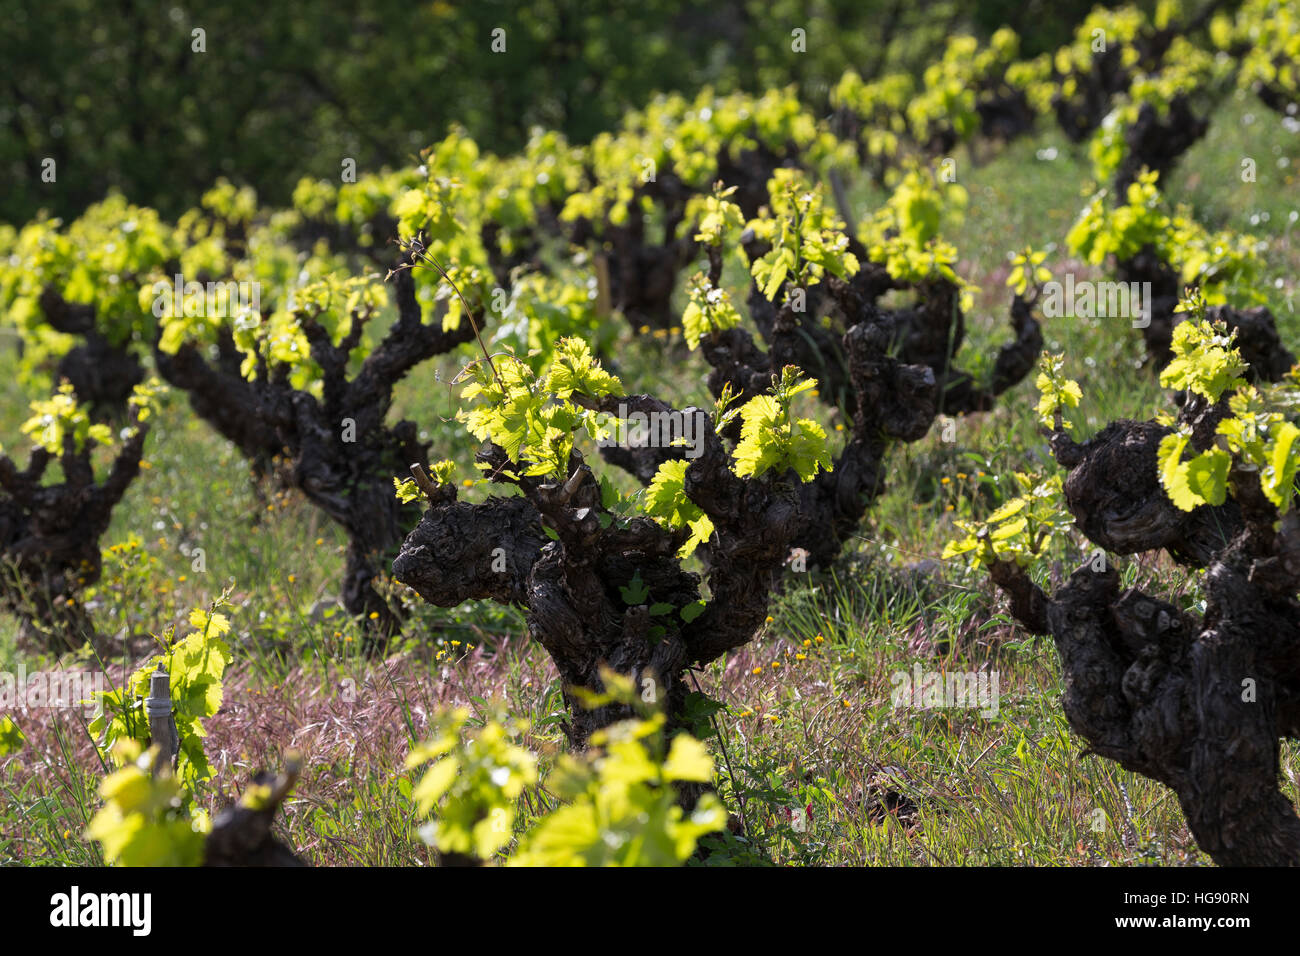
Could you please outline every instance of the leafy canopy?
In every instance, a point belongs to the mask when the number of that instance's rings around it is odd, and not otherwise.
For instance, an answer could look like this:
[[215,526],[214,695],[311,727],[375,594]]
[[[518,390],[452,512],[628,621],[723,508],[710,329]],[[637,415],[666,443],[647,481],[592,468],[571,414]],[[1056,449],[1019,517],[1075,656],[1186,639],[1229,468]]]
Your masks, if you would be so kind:
[[753,397],[739,411],[742,420],[741,437],[733,453],[735,462],[734,471],[739,477],[757,477],[773,469],[779,474],[791,468],[803,482],[811,481],[820,469],[829,472],[833,470],[826,433],[820,424],[810,419],[794,417],[791,407],[794,397],[815,387],[815,381],[804,378],[795,366],[785,366],[779,381],[774,381],[772,394]]

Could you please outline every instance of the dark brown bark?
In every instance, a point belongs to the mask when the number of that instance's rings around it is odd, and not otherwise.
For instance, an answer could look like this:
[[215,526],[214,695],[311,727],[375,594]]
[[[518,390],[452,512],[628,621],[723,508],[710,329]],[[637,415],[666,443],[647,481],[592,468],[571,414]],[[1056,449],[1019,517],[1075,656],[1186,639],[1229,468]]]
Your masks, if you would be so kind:
[[[958,305],[958,289],[944,280],[915,286],[916,302],[897,309],[883,309],[878,302],[890,290],[909,288],[863,256],[863,268],[848,282],[829,276],[803,315],[770,302],[755,289],[749,296],[750,310],[766,346],[765,352],[743,328],[737,327],[702,339],[701,350],[711,368],[706,384],[716,397],[728,385],[743,401],[763,392],[784,365],[796,365],[816,379],[823,403],[844,408],[852,425],[848,442],[836,460],[834,469],[799,489],[802,527],[793,544],[808,551],[810,564],[824,566],[832,562],[855,533],[872,501],[885,489],[884,461],[893,442],[913,442],[925,435],[939,414],[968,414],[992,409],[995,398],[1031,371],[1042,347],[1041,329],[1033,314],[1033,300],[1016,296],[1009,311],[1014,338],[1000,349],[991,380],[981,385],[952,361],[964,340],[964,318]],[[642,452],[635,461],[637,476],[647,482],[657,466],[653,455]],[[833,320],[829,329],[816,317],[819,303]],[[607,452],[609,461],[623,463]]]
[[1169,104],[1167,113],[1163,117],[1151,103],[1141,104],[1136,121],[1125,130],[1125,154],[1115,174],[1114,189],[1116,197],[1124,197],[1129,185],[1135,181],[1144,168],[1157,172],[1161,183],[1165,182],[1181,156],[1206,134],[1209,127],[1208,117],[1195,115],[1188,96],[1177,96]]
[[33,451],[26,468],[20,471],[11,459],[0,454],[0,606],[18,616],[26,632],[53,650],[68,650],[95,638],[94,627],[79,598],[84,589],[98,581],[103,570],[99,539],[108,530],[113,510],[138,473],[147,427],[137,424],[116,455],[110,471],[103,481],[96,481],[91,460],[94,442],[89,439],[79,451],[68,434],[63,454],[58,458],[63,474],[62,482],[45,486],[41,481],[55,457],[40,447]]
[[291,386],[288,368],[259,364],[250,380],[240,371],[241,356],[227,332],[221,335],[213,356],[189,343],[172,355],[154,350],[159,373],[173,385],[187,392],[195,412],[238,447],[258,473],[273,473],[284,486],[297,489],[347,532],[348,545],[341,597],[348,612],[376,622],[374,630],[389,635],[400,625],[395,611],[374,587],[381,566],[387,562],[419,515],[414,507],[401,505],[394,496],[393,477],[406,474],[413,462],[427,468],[427,445],[419,441],[417,427],[410,421],[387,424],[394,386],[418,363],[473,339],[473,324],[463,318],[457,330],[445,332],[438,317],[427,322],[416,299],[411,270],[402,268],[392,276],[399,316],[386,335],[352,375],[349,354],[359,345],[369,313],[355,313],[350,332],[337,346],[310,314],[300,319],[314,359],[324,373],[321,399]]
[[1094,543],[1114,554],[1127,555],[1164,548],[1178,562],[1196,568],[1206,567],[1241,530],[1240,508],[1230,498],[1222,507],[1203,506],[1186,513],[1173,505],[1158,480],[1157,453],[1160,442],[1172,429],[1154,422],[1116,421],[1082,445],[1066,447],[1064,435],[1054,441],[1054,450],[1063,464],[1074,462],[1063,484],[1066,505],[1081,531]]
[[[1174,328],[1186,319],[1186,314],[1175,311],[1183,291],[1178,273],[1148,245],[1130,258],[1117,263],[1118,279],[1127,283],[1151,282],[1149,301],[1150,323],[1141,329],[1149,360],[1156,370],[1163,369],[1172,358],[1171,346]],[[1225,324],[1229,330],[1237,332],[1236,345],[1250,367],[1245,376],[1251,381],[1279,381],[1296,362],[1296,356],[1281,341],[1274,316],[1265,306],[1239,310],[1225,304],[1207,309],[1207,319]]]
[[[621,313],[635,332],[646,326],[653,329],[668,329],[672,323],[671,297],[679,274],[695,255],[697,246],[691,234],[679,237],[674,234],[693,191],[670,171],[657,171],[654,179],[637,185],[625,223],[615,224],[607,220],[600,224],[599,235],[593,223],[583,218],[573,224],[568,239],[578,246],[598,240],[608,263],[610,306]],[[643,198],[650,198],[661,208],[665,223],[663,233],[657,243],[649,234],[649,225],[640,203]]]
[[[680,612],[701,599],[700,575],[684,571],[676,554],[686,536],[642,517],[619,522],[601,506],[599,483],[579,453],[574,452],[564,484],[508,479],[500,472],[508,463],[501,449],[488,445],[480,455],[503,483],[516,484],[521,495],[473,505],[457,502],[455,486],[437,488],[423,519],[407,539],[393,566],[394,576],[434,605],[449,606],[480,598],[523,605],[530,633],[549,653],[562,678],[571,717],[565,729],[574,747],[584,748],[593,731],[632,714],[626,705],[610,705],[587,711],[572,692],[572,688],[602,689],[602,667],[630,676],[646,698],[663,704],[673,727],[683,727],[688,668],[706,663],[751,639],[767,613],[770,577],[779,569],[800,526],[798,501],[789,476],[768,475],[745,482],[730,471],[730,457],[701,410],[687,409],[680,414],[695,415],[705,437],[703,454],[693,460],[686,473],[686,493],[714,520],[718,541],[706,578],[712,597],[702,613],[687,622]],[[640,410],[671,411],[671,407],[646,396],[616,399]],[[623,590],[639,581],[648,595],[632,604]]]
[[981,135],[988,139],[1008,143],[1032,131],[1036,121],[1036,115],[1024,92],[999,81],[983,85],[977,92],[976,111],[979,117]]
[[718,157],[718,168],[715,178],[737,189],[730,199],[740,208],[746,220],[756,218],[761,207],[768,203],[768,183],[778,168],[797,166],[798,149],[792,144],[787,144],[780,154],[761,144],[754,148],[740,150],[733,156],[728,147],[723,148]]
[[1131,78],[1130,72],[1121,65],[1122,47],[1112,43],[1105,52],[1094,53],[1087,71],[1074,74],[1076,81],[1076,92],[1068,97],[1059,91],[1060,83],[1066,77],[1057,75],[1058,92],[1053,96],[1052,106],[1061,130],[1072,142],[1081,143],[1089,138],[1110,110],[1112,97],[1128,88]]
[[[992,569],[993,580],[1010,596],[1012,613],[1029,631],[1054,637],[1065,679],[1064,710],[1073,730],[1087,741],[1091,752],[1168,785],[1176,794],[1197,843],[1220,865],[1300,865],[1300,819],[1279,789],[1279,737],[1300,738],[1300,522],[1293,511],[1276,529],[1277,512],[1262,495],[1255,474],[1233,472],[1230,506],[1183,513],[1173,509],[1155,478],[1154,445],[1168,429],[1148,422],[1116,422],[1083,446],[1055,433],[1053,449],[1070,472],[1065,482],[1067,503],[1090,541],[1126,553],[1165,548],[1179,561],[1208,567],[1204,580],[1206,611],[1202,618],[1135,589],[1121,590],[1116,567],[1090,561],[1050,598],[1015,563],[1003,562]],[[1207,409],[1184,408],[1183,418],[1207,415]]]
[[[698,250],[691,228],[678,237],[678,228],[683,222],[688,201],[699,191],[670,170],[657,170],[654,179],[637,184],[625,223],[615,224],[606,219],[598,233],[593,223],[584,219],[574,222],[567,238],[579,246],[598,239],[609,262],[611,306],[622,313],[635,332],[646,326],[653,329],[668,329],[678,320],[670,302],[681,272],[694,258]],[[797,148],[791,142],[778,154],[765,145],[739,150],[733,155],[730,145],[722,147],[717,158],[717,169],[709,182],[722,181],[736,190],[731,199],[747,218],[753,218],[768,201],[768,182],[778,167],[796,165]],[[639,201],[648,197],[659,208],[663,231],[657,241],[649,233],[647,220]],[[502,268],[510,261],[499,255]]]
[[[803,484],[791,473],[744,480],[734,475],[729,451],[707,415],[696,408],[677,413],[669,404],[645,395],[573,400],[609,414],[668,412],[695,416],[702,447],[685,472],[685,493],[713,522],[715,535],[700,547],[710,599],[700,616],[685,622],[679,611],[700,599],[700,576],[683,571],[675,554],[685,538],[641,517],[620,523],[601,507],[598,481],[575,451],[564,485],[506,478],[502,469],[521,470],[493,445],[479,454],[499,482],[516,484],[521,495],[472,505],[457,502],[455,487],[437,488],[419,525],[407,538],[393,566],[394,576],[436,606],[486,599],[524,606],[530,634],[550,653],[566,687],[599,688],[604,665],[650,685],[676,727],[683,721],[687,669],[710,661],[749,641],[763,624],[771,596],[793,548],[805,548],[813,564],[833,561],[884,484],[884,459],[891,443],[917,440],[927,432],[941,405],[940,381],[956,383],[961,404],[976,410],[1031,366],[1042,343],[1027,301],[1012,308],[1018,335],[992,386],[976,390],[943,356],[929,355],[941,368],[906,363],[891,353],[903,339],[905,351],[924,357],[932,339],[950,340],[949,324],[959,315],[947,287],[925,288],[926,302],[905,314],[884,313],[843,284],[832,289],[857,308],[843,339],[840,377],[853,421],[850,438],[831,471]],[[729,382],[746,398],[766,390],[781,367],[798,357],[803,328],[795,313],[784,307],[757,320],[769,343],[766,353],[740,328],[721,333],[701,343],[713,370],[708,383],[717,392]],[[618,706],[588,711],[566,690],[572,718],[566,730],[575,746],[584,746],[592,731],[630,713]],[[645,481],[670,449],[623,450]],[[650,590],[646,601],[630,607],[621,592],[637,578]]]
[[[1300,607],[1293,597],[1262,600],[1238,554],[1226,555],[1212,566],[1207,577],[1207,613],[1203,621],[1133,589],[1121,592],[1116,569],[1080,568],[1047,604],[1046,623],[1041,615],[1041,591],[1031,598],[1032,612],[1013,600],[1013,611],[1029,629],[1053,635],[1065,674],[1064,708],[1072,729],[1086,740],[1091,751],[1173,788],[1197,843],[1220,865],[1300,865],[1300,818],[1279,790],[1278,737],[1300,733],[1300,685],[1293,653],[1288,663],[1282,644],[1300,639]],[[1009,564],[994,576],[1011,593],[1034,591],[1021,570]]]
[[291,760],[285,771],[279,774],[262,771],[255,776],[250,786],[268,786],[271,792],[265,801],[251,804],[247,801],[241,801],[226,808],[214,817],[211,831],[206,835],[203,867],[300,867],[308,865],[271,832],[276,813],[298,779],[301,763]]
[[57,331],[78,337],[83,341],[60,358],[55,372],[57,377],[67,380],[72,386],[79,402],[90,405],[92,413],[97,418],[123,418],[133,388],[144,380],[144,370],[129,343],[113,343],[97,328],[95,309],[92,305],[67,302],[54,287],[45,287],[40,298],[40,304],[47,323]]
[[1083,142],[1095,131],[1110,110],[1115,96],[1128,90],[1134,75],[1158,72],[1174,38],[1201,29],[1221,3],[1212,1],[1182,24],[1170,24],[1162,28],[1150,28],[1137,34],[1131,43],[1138,56],[1131,67],[1123,64],[1124,45],[1110,41],[1105,50],[1093,52],[1087,69],[1070,74],[1075,81],[1075,92],[1069,97],[1058,90],[1066,76],[1054,71],[1058,92],[1053,96],[1052,106],[1061,129],[1072,142]]

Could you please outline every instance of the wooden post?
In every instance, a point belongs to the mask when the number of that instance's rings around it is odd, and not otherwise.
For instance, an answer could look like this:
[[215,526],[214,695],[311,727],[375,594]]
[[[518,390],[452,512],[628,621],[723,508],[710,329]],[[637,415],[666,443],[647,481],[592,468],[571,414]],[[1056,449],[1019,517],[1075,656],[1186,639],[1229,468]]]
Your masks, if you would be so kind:
[[852,217],[852,210],[844,181],[838,170],[832,168],[829,172],[829,178],[832,188],[833,197],[839,213],[845,224],[845,233],[852,239],[856,239],[856,227]]
[[151,676],[149,696],[145,700],[145,710],[150,731],[151,743],[158,748],[153,771],[157,774],[166,764],[175,769],[179,748],[178,732],[173,716],[169,674],[161,664]]
[[593,261],[597,283],[597,295],[596,310],[597,316],[603,319],[609,317],[612,311],[612,300],[608,258],[604,250],[593,253]]
[[417,462],[410,465],[410,471],[417,486],[420,490],[431,503],[434,501],[436,490],[420,463]]

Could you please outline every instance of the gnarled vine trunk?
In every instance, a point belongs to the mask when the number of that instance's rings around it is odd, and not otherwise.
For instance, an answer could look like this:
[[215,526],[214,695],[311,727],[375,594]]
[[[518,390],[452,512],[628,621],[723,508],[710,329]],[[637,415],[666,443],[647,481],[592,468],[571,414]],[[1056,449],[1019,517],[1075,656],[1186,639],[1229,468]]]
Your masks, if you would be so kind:
[[[1186,315],[1175,311],[1183,290],[1179,275],[1149,244],[1129,258],[1116,263],[1119,281],[1126,283],[1150,283],[1150,294],[1143,301],[1149,310],[1148,323],[1141,330],[1149,360],[1157,370],[1164,368],[1173,357],[1171,348],[1174,328],[1186,319]],[[1281,342],[1275,318],[1269,309],[1262,306],[1239,310],[1226,304],[1207,308],[1207,319],[1224,323],[1229,330],[1237,333],[1235,344],[1250,367],[1246,375],[1252,381],[1279,381],[1296,362],[1296,356]]]
[[94,638],[94,627],[79,598],[84,589],[98,581],[103,570],[99,540],[109,527],[112,511],[138,473],[147,427],[138,423],[117,454],[110,471],[103,481],[97,483],[91,459],[93,439],[78,450],[70,433],[66,436],[63,454],[57,458],[64,480],[48,486],[41,481],[56,457],[42,447],[34,450],[25,469],[20,470],[9,457],[0,454],[0,606],[20,617],[24,630],[52,649],[61,651],[76,647]]
[[[774,586],[795,547],[806,549],[814,562],[830,563],[857,526],[870,503],[884,488],[884,457],[894,441],[915,441],[925,434],[945,401],[969,410],[981,409],[1031,367],[1042,342],[1028,303],[1020,299],[1012,314],[1020,334],[999,359],[994,383],[980,390],[943,355],[935,364],[910,364],[891,353],[899,339],[914,340],[908,355],[924,356],[929,338],[951,341],[950,323],[960,319],[953,300],[928,287],[924,305],[906,314],[884,313],[848,286],[830,286],[848,311],[848,330],[838,344],[844,363],[821,373],[844,389],[854,416],[852,434],[829,472],[802,484],[792,472],[743,481],[733,473],[730,454],[707,414],[695,408],[679,411],[647,394],[589,399],[575,394],[572,401],[604,414],[693,416],[701,447],[685,471],[685,493],[712,521],[715,533],[699,548],[707,578],[683,571],[676,553],[687,536],[640,517],[622,523],[602,507],[598,481],[576,451],[563,484],[507,476],[522,470],[494,445],[478,455],[495,482],[516,484],[523,496],[470,505],[458,502],[454,486],[433,489],[428,511],[404,544],[393,566],[394,576],[430,603],[446,607],[483,599],[525,607],[530,636],[545,647],[560,672],[571,714],[567,731],[574,746],[584,746],[592,731],[626,715],[618,706],[586,711],[570,688],[600,689],[603,666],[632,676],[642,690],[664,704],[671,725],[684,726],[688,671],[752,640],[765,619]],[[789,309],[755,319],[768,341],[766,352],[738,327],[702,340],[714,394],[730,384],[744,400],[767,390],[784,365],[808,361],[800,347],[807,324]],[[647,482],[662,461],[685,454],[678,448],[602,449]],[[700,615],[687,621],[680,612],[698,602],[704,582],[710,598]],[[625,590],[646,592],[630,601]]]
[[1157,172],[1164,183],[1182,155],[1205,135],[1209,127],[1208,118],[1196,115],[1187,96],[1181,95],[1173,98],[1169,104],[1167,112],[1163,114],[1150,103],[1141,103],[1136,120],[1124,130],[1125,153],[1114,176],[1114,192],[1117,197],[1124,197],[1129,185],[1134,182],[1144,168]]
[[299,777],[302,763],[292,758],[283,772],[276,774],[261,770],[253,779],[249,789],[264,787],[269,789],[264,799],[250,802],[243,800],[217,813],[204,843],[203,867],[299,867],[307,865],[289,847],[271,833],[274,817]]
[[[631,677],[646,700],[663,704],[672,727],[684,727],[688,669],[709,662],[749,640],[763,623],[768,604],[767,576],[781,566],[798,525],[796,499],[773,480],[746,483],[730,472],[729,458],[702,410],[687,409],[707,436],[705,453],[687,469],[687,493],[713,520],[723,544],[707,575],[712,598],[697,617],[681,614],[701,600],[701,576],[683,570],[676,554],[686,536],[640,516],[622,524],[602,507],[598,481],[579,453],[573,453],[566,482],[543,484],[529,478],[506,479],[501,472],[508,464],[502,449],[490,445],[480,455],[502,482],[516,483],[523,495],[470,504],[457,501],[455,486],[437,487],[423,520],[407,538],[393,566],[394,576],[430,603],[443,607],[483,599],[524,607],[530,636],[546,649],[560,673],[571,717],[564,728],[573,746],[583,749],[594,731],[633,714],[623,704],[586,709],[573,689],[601,690],[604,666]],[[671,410],[645,395],[630,400],[641,410]],[[557,535],[549,539],[542,521]]]
[[[1168,428],[1154,423],[1120,421],[1080,446],[1059,431],[1052,436],[1057,459],[1071,470],[1065,484],[1066,503],[1085,535],[1096,544],[1123,554],[1164,548],[1180,563],[1207,568],[1204,578],[1205,612],[1201,617],[1133,588],[1122,589],[1116,568],[1091,560],[1050,597],[1014,562],[1000,562],[992,568],[992,577],[1010,597],[1012,613],[1029,631],[1053,636],[1061,661],[1065,684],[1064,709],[1072,729],[1087,741],[1090,751],[1167,785],[1175,792],[1196,842],[1220,865],[1300,865],[1300,817],[1279,790],[1279,738],[1300,739],[1300,521],[1293,511],[1275,528],[1278,513],[1264,497],[1254,474],[1233,473],[1234,498],[1223,507],[1202,506],[1189,513],[1174,508],[1157,481],[1156,448]],[[1205,447],[1221,411],[1188,402],[1181,416]]]
[[292,386],[286,366],[269,366],[260,358],[250,378],[240,371],[243,358],[227,331],[220,336],[213,358],[196,345],[186,343],[174,355],[154,350],[158,369],[165,379],[188,394],[195,412],[239,448],[258,473],[273,473],[284,486],[296,489],[346,531],[348,544],[340,598],[350,613],[376,623],[374,629],[389,635],[401,625],[396,612],[374,586],[382,568],[393,556],[406,532],[414,525],[419,512],[395,499],[392,480],[416,462],[427,468],[427,447],[413,422],[386,423],[395,385],[418,363],[473,339],[473,324],[464,318],[455,330],[444,331],[439,321],[425,322],[409,268],[402,268],[392,277],[399,316],[382,341],[350,376],[349,355],[359,345],[369,313],[355,312],[349,333],[336,345],[312,315],[300,318],[314,360],[324,372],[320,398]]
[[88,404],[96,417],[123,417],[134,388],[144,380],[144,371],[134,351],[126,344],[112,342],[96,327],[94,306],[67,302],[54,287],[45,287],[40,298],[40,306],[48,324],[57,331],[81,339],[81,344],[75,346],[61,357],[56,369],[56,376],[67,380],[72,386],[79,402]]
[[[1041,328],[1033,313],[1034,298],[1015,297],[1009,313],[1014,338],[1000,348],[989,382],[979,384],[952,359],[965,340],[964,317],[958,303],[959,292],[952,283],[938,279],[913,286],[893,279],[883,267],[867,260],[863,247],[853,242],[864,266],[849,282],[831,276],[807,291],[805,312],[772,302],[752,285],[747,304],[766,350],[741,326],[703,336],[699,347],[710,368],[706,385],[716,399],[729,387],[741,403],[763,393],[786,365],[795,365],[817,381],[820,400],[829,407],[842,406],[850,417],[851,432],[832,469],[798,489],[802,527],[791,544],[807,552],[809,565],[829,566],[856,531],[872,502],[885,490],[884,460],[892,443],[919,441],[941,414],[967,414],[991,410],[998,396],[1028,375],[1042,349]],[[663,461],[685,457],[678,447],[602,447],[604,458],[648,484]],[[916,302],[894,309],[881,308],[878,301],[892,290],[913,290]],[[723,265],[717,250],[710,250],[710,281],[718,283]],[[752,240],[746,251],[752,260],[767,250]],[[829,327],[818,321],[819,310],[834,320]],[[706,544],[702,552],[707,562],[715,550]]]

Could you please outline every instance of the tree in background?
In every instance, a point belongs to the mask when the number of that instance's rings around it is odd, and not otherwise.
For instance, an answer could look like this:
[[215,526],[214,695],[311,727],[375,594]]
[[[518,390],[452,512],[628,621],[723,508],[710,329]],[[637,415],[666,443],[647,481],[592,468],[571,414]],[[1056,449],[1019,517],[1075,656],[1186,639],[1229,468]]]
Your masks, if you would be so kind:
[[973,0],[914,5],[894,0],[726,0],[614,0],[595,9],[579,0],[538,0],[525,6],[494,0],[465,5],[366,0],[343,6],[311,0],[285,8],[236,0],[206,10],[131,2],[107,10],[89,0],[53,0],[12,10],[0,35],[0,61],[6,64],[5,88],[0,97],[0,174],[10,186],[0,198],[0,221],[24,222],[42,207],[57,215],[74,216],[112,187],[175,217],[221,176],[255,186],[264,200],[284,205],[301,175],[337,178],[349,158],[363,171],[404,164],[456,120],[498,153],[521,147],[535,124],[558,129],[579,142],[614,126],[626,110],[644,104],[656,90],[696,91],[704,85],[754,91],[798,81],[810,103],[825,105],[830,87],[849,66],[870,79],[887,67],[917,71],[940,51],[946,35],[962,27],[989,32],[1005,20],[1028,37],[1027,55],[1063,42],[1089,3],[1023,4],[1013,13]]

